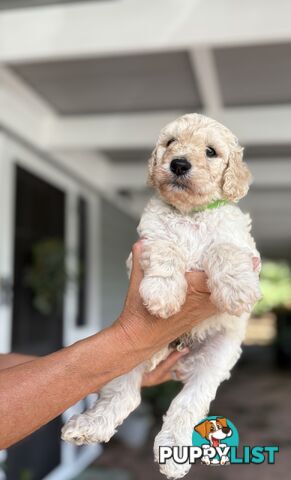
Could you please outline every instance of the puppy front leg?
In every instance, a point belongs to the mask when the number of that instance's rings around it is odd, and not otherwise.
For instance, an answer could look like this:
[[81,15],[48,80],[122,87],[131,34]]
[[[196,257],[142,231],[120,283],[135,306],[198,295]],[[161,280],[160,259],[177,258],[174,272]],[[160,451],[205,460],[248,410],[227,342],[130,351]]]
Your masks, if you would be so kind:
[[145,364],[141,364],[130,372],[113,380],[103,387],[96,402],[90,409],[79,415],[74,415],[64,426],[62,430],[62,439],[78,445],[104,442],[108,442],[112,436],[116,433],[116,429],[124,420],[140,403],[141,397],[140,392],[142,377],[145,370]]
[[227,243],[223,243],[211,247],[206,253],[203,263],[203,267],[208,277],[208,283],[211,293],[211,299],[221,312],[226,312],[233,315],[239,316],[245,312],[250,313],[253,306],[261,297],[258,273],[253,269],[252,254],[249,250],[240,248],[234,245]]
[[[177,367],[180,374],[185,384],[182,390],[172,402],[167,413],[164,418],[162,429],[155,439],[154,448],[155,459],[158,463],[160,446],[191,446],[193,429],[208,413],[210,404],[215,397],[217,389],[221,382],[229,377],[231,369],[239,357],[241,350],[240,346],[244,333],[244,324],[240,330],[230,334],[226,332],[217,334],[209,339],[197,350],[183,359]],[[184,464],[177,464],[171,459],[160,465],[160,471],[169,478],[181,478],[188,472],[191,466],[188,462]],[[204,458],[205,463],[210,463],[209,459]]]
[[179,247],[165,240],[144,240],[140,261],[144,273],[144,277],[140,286],[140,293],[145,305],[152,314],[165,318],[170,316],[179,311],[185,300],[187,289],[187,282],[185,278],[186,263]]

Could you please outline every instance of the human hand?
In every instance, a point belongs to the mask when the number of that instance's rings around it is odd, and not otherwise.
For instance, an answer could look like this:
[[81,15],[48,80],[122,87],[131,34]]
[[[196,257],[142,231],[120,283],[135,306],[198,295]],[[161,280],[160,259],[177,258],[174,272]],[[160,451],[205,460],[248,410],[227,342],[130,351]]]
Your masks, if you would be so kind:
[[139,259],[142,246],[142,241],[138,241],[133,247],[133,264],[129,288],[123,311],[115,324],[116,327],[122,330],[125,337],[135,351],[143,352],[142,354],[145,359],[184,333],[190,331],[193,326],[216,313],[216,309],[210,300],[210,295],[207,284],[207,278],[204,272],[192,272],[186,274],[188,285],[188,290],[186,300],[180,311],[176,314],[166,319],[159,318],[150,314],[143,304],[139,291],[140,283],[143,277],[143,272],[140,266]]
[[175,368],[176,363],[177,364],[178,360],[189,353],[189,350],[186,346],[183,350],[177,351],[173,351],[164,361],[160,362],[154,370],[144,373],[142,381],[142,387],[149,387],[158,385],[166,382],[170,380],[179,380]]

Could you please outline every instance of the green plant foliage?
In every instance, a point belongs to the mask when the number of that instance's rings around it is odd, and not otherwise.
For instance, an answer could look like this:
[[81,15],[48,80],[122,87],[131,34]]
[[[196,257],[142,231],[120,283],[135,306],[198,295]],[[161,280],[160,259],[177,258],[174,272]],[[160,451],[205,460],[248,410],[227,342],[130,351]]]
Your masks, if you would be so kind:
[[32,250],[32,259],[30,267],[27,270],[25,276],[25,284],[33,291],[33,303],[35,308],[41,313],[45,315],[49,315],[57,311],[61,306],[66,283],[68,279],[65,266],[66,254],[64,243],[57,239],[50,238],[33,245]]
[[260,279],[261,288],[263,297],[255,306],[253,312],[257,315],[261,315],[269,311],[279,308],[291,309],[291,267],[285,262],[274,262],[268,261],[263,263]]
[[20,476],[19,480],[32,480],[33,478],[33,473],[28,469],[23,469],[22,471],[21,469]]

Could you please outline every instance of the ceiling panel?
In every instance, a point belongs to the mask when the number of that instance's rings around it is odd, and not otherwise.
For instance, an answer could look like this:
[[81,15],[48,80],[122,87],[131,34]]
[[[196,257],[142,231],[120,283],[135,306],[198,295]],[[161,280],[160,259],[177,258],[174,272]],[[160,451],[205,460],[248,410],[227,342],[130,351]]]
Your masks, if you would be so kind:
[[291,44],[281,44],[277,45],[237,47],[225,48],[215,50],[215,61],[217,66],[219,79],[224,102],[228,106],[250,105],[273,104],[291,103]]
[[111,163],[115,164],[130,163],[142,163],[146,164],[150,156],[151,152],[150,150],[136,150],[107,150],[103,152]]
[[200,103],[187,52],[170,52],[155,54],[123,56],[104,58],[17,65],[11,68],[25,81],[38,91],[58,112],[64,115],[143,111],[152,110],[177,109],[192,110],[200,108]]

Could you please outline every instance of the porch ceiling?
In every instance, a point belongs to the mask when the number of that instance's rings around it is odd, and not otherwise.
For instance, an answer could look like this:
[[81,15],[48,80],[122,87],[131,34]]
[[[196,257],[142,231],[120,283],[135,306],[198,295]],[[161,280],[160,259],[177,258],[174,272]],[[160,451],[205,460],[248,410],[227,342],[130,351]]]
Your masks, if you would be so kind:
[[[140,3],[135,0],[69,1],[0,0],[0,125],[22,138],[98,188],[111,193],[112,201],[118,202],[121,196],[131,215],[138,217],[150,193],[145,186],[147,161],[160,128],[180,114],[191,111],[200,111],[215,117],[233,129],[245,147],[245,156],[255,174],[255,182],[250,194],[242,204],[252,213],[259,244],[279,252],[290,244],[291,180],[291,32],[290,27],[291,3],[287,0],[278,1],[248,0],[242,2],[207,0],[181,0],[148,0]],[[240,22],[233,22],[234,15]]]

